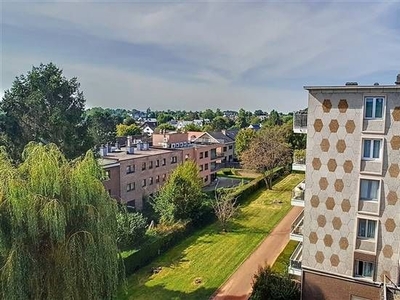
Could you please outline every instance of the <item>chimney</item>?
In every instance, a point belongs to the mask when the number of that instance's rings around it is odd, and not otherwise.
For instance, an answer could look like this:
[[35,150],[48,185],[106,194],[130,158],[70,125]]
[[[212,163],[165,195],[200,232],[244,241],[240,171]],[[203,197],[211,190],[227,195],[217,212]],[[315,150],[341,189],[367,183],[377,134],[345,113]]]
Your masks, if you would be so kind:
[[110,143],[107,143],[106,148],[107,146],[107,153],[112,153],[112,147]]
[[115,142],[115,148],[118,150],[120,150],[120,146],[118,140]]
[[132,141],[132,136],[128,136],[127,138],[126,153],[129,154],[134,154],[134,147]]
[[100,147],[100,148],[99,152],[101,157],[103,157],[107,155],[107,147],[106,147],[102,144]]
[[400,85],[400,72],[397,76],[397,79],[395,83],[396,85]]

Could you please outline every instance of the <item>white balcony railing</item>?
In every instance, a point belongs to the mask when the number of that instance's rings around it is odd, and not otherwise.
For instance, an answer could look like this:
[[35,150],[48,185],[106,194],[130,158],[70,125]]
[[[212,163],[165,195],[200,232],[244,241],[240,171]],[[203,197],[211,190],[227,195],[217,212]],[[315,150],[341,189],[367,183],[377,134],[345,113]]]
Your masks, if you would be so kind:
[[293,189],[292,194],[291,202],[292,206],[297,206],[304,207],[305,185],[305,181],[302,181]]
[[301,276],[302,272],[301,273],[302,257],[302,252],[303,244],[301,243],[299,243],[292,255],[291,255],[288,269],[288,273],[293,275],[300,276]]
[[304,211],[302,211],[299,215],[294,221],[291,226],[290,239],[296,241],[302,242],[303,240],[303,231],[304,215]]
[[297,111],[299,112],[295,112],[293,118],[293,132],[296,133],[307,133],[307,111]]

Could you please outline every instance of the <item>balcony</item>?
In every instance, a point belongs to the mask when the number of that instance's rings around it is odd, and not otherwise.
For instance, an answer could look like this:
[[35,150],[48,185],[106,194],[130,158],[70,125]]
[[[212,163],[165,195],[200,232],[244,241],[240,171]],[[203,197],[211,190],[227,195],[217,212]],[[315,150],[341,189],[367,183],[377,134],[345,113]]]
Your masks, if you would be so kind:
[[299,112],[295,112],[293,118],[293,132],[296,133],[307,133],[307,111],[297,111]]
[[292,192],[291,205],[293,206],[297,206],[304,207],[305,185],[305,181],[302,181],[294,188]]
[[288,273],[293,275],[300,276],[302,275],[302,271],[301,267],[302,263],[302,252],[303,244],[301,243],[299,243],[292,255],[291,255],[288,269]]
[[211,153],[211,160],[217,160],[223,158],[224,158],[224,153]]
[[302,211],[292,224],[291,226],[290,239],[295,241],[302,242],[303,240],[303,229],[304,215],[304,211]]
[[306,155],[305,150],[295,150],[293,158],[292,169],[292,170],[296,171],[300,171],[305,172],[306,170]]

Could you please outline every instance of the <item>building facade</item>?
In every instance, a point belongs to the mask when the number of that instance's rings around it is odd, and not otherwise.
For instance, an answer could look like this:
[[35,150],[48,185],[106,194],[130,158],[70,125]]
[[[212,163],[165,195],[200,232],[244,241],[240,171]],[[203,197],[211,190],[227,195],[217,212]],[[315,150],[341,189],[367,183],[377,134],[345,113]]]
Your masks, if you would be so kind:
[[400,256],[400,83],[399,77],[395,85],[381,85],[363,86],[353,83],[342,86],[308,86],[304,88],[309,91],[307,125],[306,176],[304,185],[293,193],[293,200],[303,197],[304,212],[297,222],[302,243],[291,258],[292,274],[295,269],[302,278],[302,299],[384,299],[386,291],[382,287],[387,285],[394,287],[399,284]]

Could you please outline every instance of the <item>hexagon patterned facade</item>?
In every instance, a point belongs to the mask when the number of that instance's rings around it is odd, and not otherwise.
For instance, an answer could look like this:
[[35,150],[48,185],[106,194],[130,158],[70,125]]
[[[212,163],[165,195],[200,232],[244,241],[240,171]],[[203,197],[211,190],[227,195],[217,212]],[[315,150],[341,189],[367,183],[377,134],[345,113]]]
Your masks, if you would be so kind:
[[[385,99],[385,113],[383,119],[371,120],[365,118],[365,96],[364,91],[348,88],[341,90],[313,90],[309,95],[308,110],[307,159],[310,163],[306,172],[306,185],[303,234],[304,234],[302,266],[326,273],[330,272],[349,277],[354,276],[356,254],[372,257],[376,264],[374,281],[380,281],[383,274],[394,280],[400,278],[400,269],[394,267],[400,259],[399,253],[400,245],[400,225],[400,185],[400,93],[377,87],[367,91],[370,96],[376,88],[376,95]],[[384,139],[383,160],[380,169],[368,172],[363,169],[364,165],[375,163],[364,163],[362,158],[363,140],[367,137]],[[361,251],[357,242],[358,218],[377,220],[377,243],[368,251]],[[375,179],[382,183],[378,209],[372,202],[360,202],[360,178]]]

